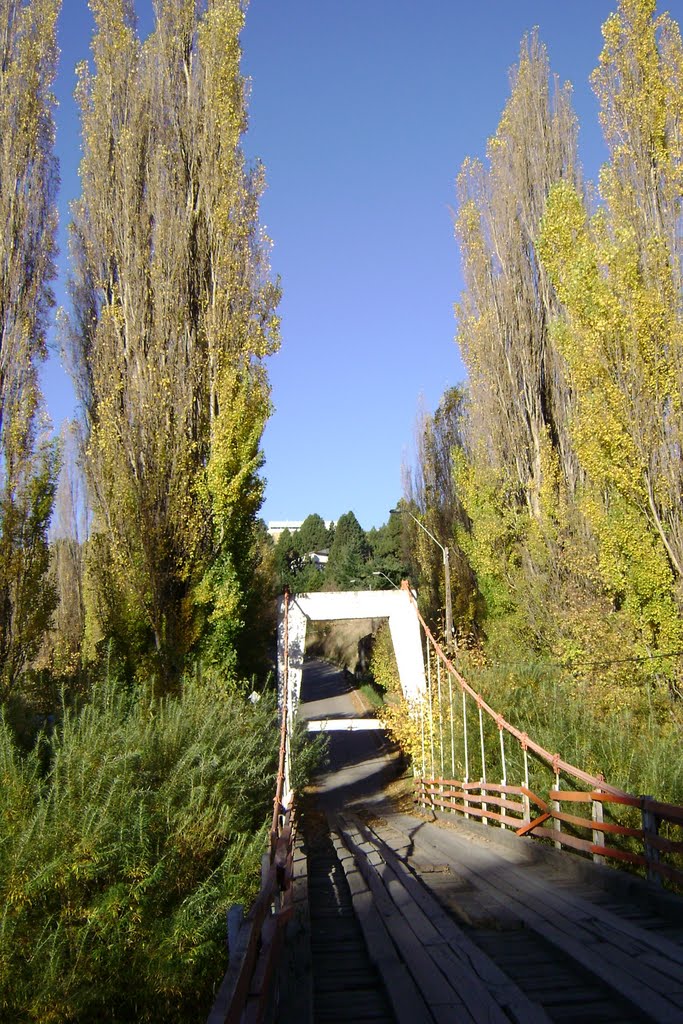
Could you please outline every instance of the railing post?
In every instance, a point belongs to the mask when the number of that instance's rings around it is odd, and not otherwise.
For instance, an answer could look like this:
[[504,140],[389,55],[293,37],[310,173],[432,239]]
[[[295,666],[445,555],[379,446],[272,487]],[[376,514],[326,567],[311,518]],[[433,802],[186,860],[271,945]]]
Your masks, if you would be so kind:
[[661,887],[662,883],[661,875],[655,868],[660,859],[658,850],[647,841],[650,836],[657,837],[659,828],[659,820],[656,814],[648,809],[648,801],[654,798],[650,796],[641,796],[642,803],[641,808],[643,837],[644,855],[647,862],[647,878],[649,882],[654,882]]
[[485,752],[483,717],[481,701],[482,700],[478,699],[478,707],[480,734],[480,739],[482,766],[482,776],[480,780],[481,787],[480,794],[483,799],[481,805],[482,814],[480,819],[484,825],[488,825],[488,819],[485,815],[488,809],[488,805],[485,801],[487,794],[486,786],[487,782]]
[[464,761],[464,767],[465,769],[463,783],[464,801],[464,816],[467,820],[469,816],[468,811],[469,807],[467,783],[469,783],[469,755],[466,706],[466,696],[464,688],[462,688],[462,703],[463,725]]
[[[558,767],[559,759],[559,755],[557,754],[553,758],[555,773],[555,788],[558,792],[560,789],[560,779]],[[561,833],[561,822],[559,818],[553,816],[553,828],[557,833]],[[553,810],[557,812],[561,812],[561,804],[559,800],[553,800],[552,803]],[[562,845],[561,841],[557,840],[553,844],[556,849],[562,849]]]
[[[593,799],[592,804],[592,820],[597,824],[603,824],[603,805],[602,801]],[[605,845],[604,832],[598,829],[593,829],[593,845],[602,847]],[[605,856],[593,853],[593,862],[605,864]],[[595,792],[599,793],[602,791],[598,788]]]
[[[497,722],[499,733],[502,770],[503,776],[501,780],[501,787],[507,787],[507,774],[505,752],[503,727],[502,722],[502,717],[498,715]],[[505,823],[501,820],[504,812],[502,805],[499,808],[499,814],[501,815],[500,826],[504,830],[506,827]],[[507,795],[505,792],[501,791],[501,799],[505,800]]]
[[[529,790],[529,776],[528,759],[527,734],[523,732],[521,741],[522,745],[524,765],[524,771],[525,779],[524,784],[526,789]],[[530,808],[530,800],[526,792],[523,796],[523,819],[526,824],[530,823],[531,819]]]
[[235,904],[229,908],[226,915],[228,958],[234,958],[237,949],[239,933],[244,920],[244,909],[242,904]]

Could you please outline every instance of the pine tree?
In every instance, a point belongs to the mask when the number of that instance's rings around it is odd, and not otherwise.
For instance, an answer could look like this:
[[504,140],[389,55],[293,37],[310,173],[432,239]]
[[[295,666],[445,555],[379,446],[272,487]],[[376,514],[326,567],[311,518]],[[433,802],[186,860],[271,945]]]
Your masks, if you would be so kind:
[[365,533],[353,512],[349,511],[341,516],[336,524],[334,538],[330,551],[327,567],[327,578],[342,588],[347,587],[364,576],[369,552]]

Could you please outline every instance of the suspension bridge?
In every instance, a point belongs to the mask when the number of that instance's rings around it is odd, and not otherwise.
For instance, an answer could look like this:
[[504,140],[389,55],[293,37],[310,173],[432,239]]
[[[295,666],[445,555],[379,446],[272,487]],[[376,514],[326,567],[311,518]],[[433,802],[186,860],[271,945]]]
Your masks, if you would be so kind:
[[[458,672],[421,617],[406,584],[401,591],[288,596],[282,599],[279,630],[280,758],[269,850],[264,858],[261,893],[245,920],[234,907],[228,921],[229,964],[206,1024],[246,1021],[317,1022],[488,1022],[683,1022],[683,896],[683,814],[683,808],[625,791],[548,751],[497,713]],[[306,622],[314,619],[388,617],[403,691],[412,708],[414,804],[405,808],[382,788],[398,774],[398,758],[379,722],[360,707],[354,687],[328,664],[304,661]],[[290,741],[295,717],[330,735],[330,763],[312,795],[300,800],[291,787]]]

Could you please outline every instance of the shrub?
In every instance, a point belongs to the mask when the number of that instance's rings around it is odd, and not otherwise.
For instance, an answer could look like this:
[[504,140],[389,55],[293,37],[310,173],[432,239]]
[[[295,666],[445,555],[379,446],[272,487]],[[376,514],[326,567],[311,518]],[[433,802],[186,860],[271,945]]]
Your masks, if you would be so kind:
[[0,1018],[19,1022],[122,1021],[179,1021],[197,1019],[208,1006],[225,962],[225,913],[230,903],[250,902],[258,886],[258,863],[265,847],[268,812],[272,799],[277,749],[274,700],[266,696],[254,706],[238,695],[221,692],[214,684],[188,681],[179,697],[160,702],[147,693],[129,696],[110,682],[97,687],[89,703],[78,712],[67,712],[48,744],[49,770],[41,773],[41,751],[22,756],[5,721],[0,721],[0,844],[4,853],[0,865]]

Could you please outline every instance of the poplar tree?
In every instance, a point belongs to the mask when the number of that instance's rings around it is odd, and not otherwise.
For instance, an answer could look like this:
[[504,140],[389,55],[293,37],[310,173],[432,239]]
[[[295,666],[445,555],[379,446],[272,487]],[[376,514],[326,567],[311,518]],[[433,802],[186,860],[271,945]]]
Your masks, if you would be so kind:
[[[683,469],[681,462],[683,395],[683,324],[681,304],[681,221],[683,194],[683,50],[678,26],[666,15],[655,18],[655,0],[623,0],[603,27],[604,47],[592,80],[601,105],[601,120],[611,159],[599,176],[603,207],[590,219],[577,192],[566,183],[552,190],[539,248],[566,310],[555,331],[578,396],[573,431],[577,453],[589,479],[582,505],[599,538],[601,572],[616,605],[625,609],[640,651],[681,648],[683,629],[674,594],[683,577]],[[668,662],[659,671],[671,671]]]
[[[471,525],[460,496],[455,471],[467,443],[466,435],[469,427],[467,394],[463,387],[453,387],[445,391],[434,414],[419,413],[416,428],[416,459],[413,468],[404,467],[404,498],[425,527],[444,545],[449,547],[451,587],[451,599],[456,630],[462,637],[472,633],[476,610],[476,588],[471,568],[457,540]],[[442,551],[409,514],[393,517],[399,520],[414,561],[421,607],[433,621],[445,606],[445,578]]]
[[46,357],[46,331],[48,311],[54,302],[49,283],[54,274],[57,168],[53,152],[54,136],[52,85],[57,61],[55,30],[59,0],[0,0],[0,696],[5,697],[14,690],[21,674],[36,653],[48,625],[55,602],[54,592],[46,578],[49,562],[47,533],[55,487],[57,455],[55,445],[49,440],[38,379],[39,365]]
[[82,195],[74,207],[72,234],[74,316],[70,344],[75,379],[83,405],[87,434],[85,460],[95,517],[89,569],[96,605],[90,627],[91,642],[110,635],[131,663],[150,646],[164,686],[177,675],[187,652],[209,642],[212,660],[232,659],[248,594],[254,547],[254,522],[262,497],[260,438],[269,409],[269,390],[263,360],[277,346],[277,289],[268,279],[268,242],[258,226],[258,201],[263,188],[263,171],[247,167],[239,144],[246,125],[245,86],[239,68],[244,6],[237,0],[212,0],[205,9],[191,0],[158,0],[155,29],[143,44],[137,37],[133,0],[91,0],[96,26],[92,47],[95,71],[80,67],[78,92],[83,127]]
[[523,41],[519,61],[511,76],[511,93],[495,135],[487,143],[487,167],[477,160],[466,160],[458,177],[459,210],[455,229],[462,251],[465,288],[458,310],[458,342],[469,373],[471,399],[470,427],[482,449],[479,455],[501,473],[505,488],[535,518],[540,517],[544,462],[549,446],[559,460],[564,478],[572,489],[576,478],[576,463],[569,439],[567,422],[570,403],[562,362],[548,335],[549,323],[558,306],[552,284],[536,253],[535,242],[550,187],[561,178],[578,184],[577,127],[571,105],[569,84],[562,87],[550,75],[547,52],[535,33]]
[[[522,41],[519,63],[511,74],[511,91],[495,135],[487,143],[487,162],[466,159],[459,176],[456,233],[461,248],[465,288],[457,308],[458,341],[469,375],[464,443],[454,448],[454,486],[465,513],[455,524],[457,542],[473,571],[490,620],[509,621],[512,634],[535,646],[553,643],[554,624],[548,607],[559,600],[557,570],[569,534],[576,533],[570,512],[580,473],[569,426],[574,399],[566,378],[565,363],[550,333],[550,323],[561,307],[551,280],[537,253],[536,241],[550,188],[559,180],[569,181],[580,191],[576,122],[571,105],[571,89],[551,76],[546,49],[534,33]],[[480,600],[472,588],[468,615],[480,617]]]

